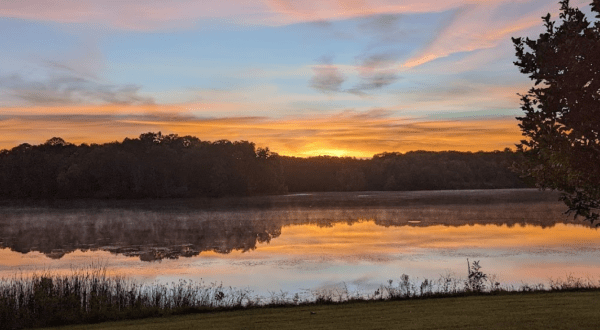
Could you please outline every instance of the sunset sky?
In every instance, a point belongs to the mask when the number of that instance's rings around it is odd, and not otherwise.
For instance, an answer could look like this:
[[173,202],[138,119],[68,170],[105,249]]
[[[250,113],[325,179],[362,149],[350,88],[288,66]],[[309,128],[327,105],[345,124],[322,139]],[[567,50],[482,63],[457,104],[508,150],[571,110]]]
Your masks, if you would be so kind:
[[[243,0],[170,0],[0,0],[0,150],[24,143],[39,144],[56,135],[74,143],[100,143],[136,137],[148,131],[194,135],[203,140],[248,140],[284,155],[306,156],[323,154],[363,157],[386,151],[433,150],[500,150],[518,143],[521,137],[515,116],[520,115],[519,96],[532,85],[513,63],[516,59],[510,37],[538,35],[543,29],[540,17],[550,12],[555,18],[559,8],[558,0]],[[577,0],[570,2],[588,13],[590,0]]]

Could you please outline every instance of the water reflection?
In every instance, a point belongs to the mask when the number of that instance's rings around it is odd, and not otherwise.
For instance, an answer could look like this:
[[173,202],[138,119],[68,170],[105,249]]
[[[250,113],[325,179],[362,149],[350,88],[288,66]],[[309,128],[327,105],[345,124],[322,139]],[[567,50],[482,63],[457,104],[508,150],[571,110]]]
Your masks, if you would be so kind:
[[[235,251],[247,252],[255,250],[261,244],[278,240],[284,227],[307,241],[313,241],[322,236],[323,228],[330,228],[342,223],[353,226],[352,233],[356,239],[352,244],[362,246],[393,232],[383,228],[404,227],[403,233],[411,233],[417,227],[430,229],[419,231],[417,238],[405,241],[412,246],[434,241],[440,247],[450,248],[464,243],[460,237],[450,237],[446,227],[472,226],[465,231],[488,236],[498,228],[510,228],[516,225],[528,225],[532,228],[544,228],[571,222],[561,212],[563,208],[561,204],[541,199],[523,198],[530,195],[517,195],[511,200],[500,194],[485,201],[473,202],[474,197],[481,198],[482,193],[478,192],[462,193],[463,199],[456,199],[456,192],[449,192],[443,195],[450,203],[440,203],[438,198],[423,198],[427,202],[415,203],[414,199],[424,193],[413,193],[413,202],[405,206],[368,206],[352,207],[326,206],[322,200],[316,199],[318,206],[289,203],[267,208],[237,208],[232,211],[218,210],[172,209],[168,211],[142,208],[130,209],[117,208],[109,209],[55,209],[5,208],[0,223],[0,247],[21,253],[40,252],[52,259],[60,259],[66,254],[76,251],[107,251],[115,254],[139,257],[143,262],[197,256],[202,253],[210,252],[225,254]],[[363,193],[354,197],[374,201],[391,203],[389,195],[367,195]],[[381,227],[375,235],[356,225],[367,220]],[[473,225],[496,225],[482,228]],[[577,220],[577,225],[590,226]],[[565,239],[565,234],[560,232],[560,239]],[[506,235],[500,235],[502,240],[507,240]],[[546,234],[544,239],[551,240]]]
[[[5,207],[0,210],[0,278],[47,268],[67,274],[71,269],[100,259],[109,261],[110,273],[143,280],[167,282],[188,279],[219,282],[236,287],[249,287],[261,294],[282,290],[292,292],[305,288],[317,288],[346,283],[350,288],[373,289],[390,279],[398,279],[402,273],[421,278],[436,278],[447,270],[463,277],[466,271],[466,258],[480,259],[486,273],[498,275],[503,283],[540,283],[572,272],[578,276],[600,276],[600,232],[585,222],[568,220],[562,213],[564,205],[532,192],[463,192],[387,194],[322,195],[283,196],[255,208],[252,200],[246,200],[241,207],[173,207],[167,210],[161,206],[135,207],[11,208]],[[343,199],[341,205],[331,200]]]

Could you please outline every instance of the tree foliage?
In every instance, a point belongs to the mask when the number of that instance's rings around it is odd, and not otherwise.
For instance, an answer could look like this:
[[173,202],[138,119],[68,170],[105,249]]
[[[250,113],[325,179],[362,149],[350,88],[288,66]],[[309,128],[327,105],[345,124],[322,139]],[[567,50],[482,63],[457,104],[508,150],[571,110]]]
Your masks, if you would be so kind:
[[315,191],[405,191],[430,190],[521,188],[530,186],[509,169],[511,164],[520,160],[519,154],[507,149],[502,151],[470,153],[466,152],[446,151],[442,152],[420,151],[384,153],[375,155],[370,159],[359,159],[347,157],[336,157],[324,156],[301,158],[281,156],[281,161],[284,172],[285,183],[290,192]]
[[121,142],[77,146],[55,137],[40,145],[23,144],[8,150],[0,150],[0,199],[30,199],[112,198],[116,199],[147,198],[248,196],[289,192],[342,191],[389,191],[518,188],[529,186],[508,168],[521,156],[509,150],[490,152],[439,152],[417,151],[405,153],[380,153],[369,159],[324,156],[304,158],[281,156],[265,148],[256,148],[253,143],[245,141],[231,142],[227,140],[212,142],[204,141],[192,136],[165,135],[149,132],[135,139],[126,138]]
[[559,22],[553,21],[550,14],[543,17],[545,31],[534,40],[527,38],[512,38],[518,59],[515,64],[536,83],[527,93],[521,96],[521,107],[526,115],[517,118],[525,139],[517,146],[519,151],[524,152],[526,160],[519,165],[519,169],[524,175],[532,177],[540,188],[556,189],[563,192],[562,198],[568,207],[568,213],[583,217],[593,222],[599,218],[600,195],[600,22],[600,0],[592,0],[591,9],[596,19],[592,24],[583,12],[577,8],[571,7],[568,0],[562,0],[560,6]]
[[122,142],[76,146],[56,137],[36,146],[25,144],[0,152],[0,198],[9,199],[38,198],[44,199],[63,198],[140,198],[240,196],[282,193],[286,191],[283,180],[283,174],[278,155],[266,149],[256,148],[253,143],[245,141],[232,142],[224,140],[214,142],[202,141],[193,136],[163,135],[159,132],[142,134],[138,139],[126,139]]

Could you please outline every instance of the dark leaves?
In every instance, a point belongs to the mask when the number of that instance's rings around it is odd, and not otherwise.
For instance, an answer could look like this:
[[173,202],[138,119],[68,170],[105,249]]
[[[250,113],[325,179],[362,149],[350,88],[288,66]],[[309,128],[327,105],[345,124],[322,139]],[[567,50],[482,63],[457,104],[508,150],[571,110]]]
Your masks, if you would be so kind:
[[[517,38],[512,38],[516,51],[517,60],[515,64],[523,74],[528,74],[534,85],[526,95],[521,95],[521,107],[525,114],[523,117],[517,117],[522,133],[526,138],[518,146],[519,150],[525,154],[526,160],[520,167],[521,173],[534,179],[539,187],[562,190],[565,194],[563,200],[569,208],[568,212],[591,221],[597,220],[600,197],[600,101],[600,55],[600,31],[598,22],[592,26],[583,13],[577,8],[570,7],[568,0],[562,0],[559,24],[551,20],[550,14],[542,17],[546,31],[536,40]],[[591,5],[593,11],[599,13],[600,1],[594,0]]]

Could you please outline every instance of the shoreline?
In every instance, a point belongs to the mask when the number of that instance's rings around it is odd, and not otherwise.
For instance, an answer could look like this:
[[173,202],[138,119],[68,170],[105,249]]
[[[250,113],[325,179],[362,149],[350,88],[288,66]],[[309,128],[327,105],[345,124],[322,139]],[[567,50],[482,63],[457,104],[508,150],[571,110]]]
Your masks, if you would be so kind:
[[399,191],[367,191],[345,192],[303,192],[278,195],[208,198],[120,199],[79,199],[31,200],[22,199],[16,200],[0,200],[0,208],[12,209],[25,208],[56,209],[101,209],[105,208],[124,209],[169,210],[244,210],[265,209],[293,207],[331,207],[336,208],[392,207],[425,205],[466,204],[488,204],[538,202],[546,202],[564,205],[558,199],[561,193],[554,191],[544,191],[534,188],[511,188],[509,189],[447,190]]

